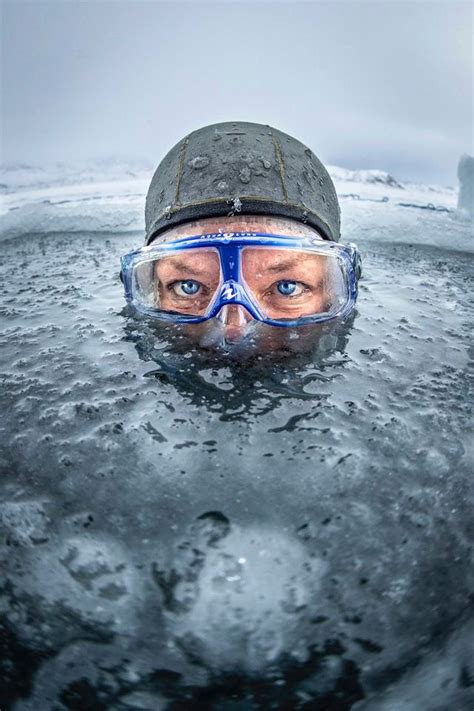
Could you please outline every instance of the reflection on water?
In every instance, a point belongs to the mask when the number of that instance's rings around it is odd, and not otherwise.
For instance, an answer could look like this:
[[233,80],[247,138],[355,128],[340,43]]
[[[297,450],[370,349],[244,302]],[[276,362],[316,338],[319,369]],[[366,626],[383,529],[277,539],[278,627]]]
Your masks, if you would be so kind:
[[358,242],[366,259],[358,312],[353,321],[297,332],[259,327],[250,343],[218,350],[191,344],[188,332],[137,318],[123,307],[117,261],[138,239],[85,235],[30,236],[4,244],[2,257],[2,466],[0,515],[1,541],[1,707],[16,709],[287,709],[424,710],[472,708],[474,681],[469,647],[473,627],[468,615],[472,577],[469,557],[472,504],[468,382],[469,335],[472,324],[469,255],[427,248]]

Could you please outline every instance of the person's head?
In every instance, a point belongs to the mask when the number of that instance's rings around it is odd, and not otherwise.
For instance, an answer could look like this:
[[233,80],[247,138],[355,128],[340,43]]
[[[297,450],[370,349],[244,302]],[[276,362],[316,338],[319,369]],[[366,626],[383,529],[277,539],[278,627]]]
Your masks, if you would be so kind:
[[354,248],[339,246],[340,214],[335,190],[328,172],[309,148],[282,132],[257,124],[235,122],[207,126],[189,135],[167,154],[154,174],[146,200],[146,247],[127,255],[122,261],[127,300],[140,311],[165,320],[186,323],[189,331],[201,341],[216,328],[228,343],[238,341],[258,322],[264,322],[268,328],[306,325],[347,315],[354,304],[357,291],[358,256]]

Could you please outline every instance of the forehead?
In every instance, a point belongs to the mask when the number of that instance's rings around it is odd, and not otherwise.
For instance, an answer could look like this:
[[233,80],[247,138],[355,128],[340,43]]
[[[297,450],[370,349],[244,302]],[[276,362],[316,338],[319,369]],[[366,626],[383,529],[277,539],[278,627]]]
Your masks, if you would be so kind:
[[156,273],[172,271],[176,273],[187,273],[191,268],[195,274],[209,274],[220,270],[220,263],[217,251],[213,249],[201,248],[185,250],[180,253],[166,256],[156,261],[155,268]]
[[313,263],[321,260],[321,255],[294,249],[286,248],[251,246],[252,247],[244,247],[242,253],[242,259],[247,263],[257,262],[271,267],[274,264],[286,264],[290,265],[294,264]]

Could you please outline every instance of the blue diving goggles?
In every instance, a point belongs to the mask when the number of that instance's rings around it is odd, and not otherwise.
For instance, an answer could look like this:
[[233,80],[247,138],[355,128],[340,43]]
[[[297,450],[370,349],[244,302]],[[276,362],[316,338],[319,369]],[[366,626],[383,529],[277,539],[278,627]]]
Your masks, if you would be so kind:
[[244,307],[254,319],[270,325],[290,327],[345,317],[355,306],[361,267],[360,255],[355,245],[342,245],[312,236],[298,237],[252,232],[227,232],[197,235],[154,244],[133,251],[121,258],[122,278],[127,302],[140,313],[169,322],[191,324],[200,323],[217,316],[224,306],[237,305]]

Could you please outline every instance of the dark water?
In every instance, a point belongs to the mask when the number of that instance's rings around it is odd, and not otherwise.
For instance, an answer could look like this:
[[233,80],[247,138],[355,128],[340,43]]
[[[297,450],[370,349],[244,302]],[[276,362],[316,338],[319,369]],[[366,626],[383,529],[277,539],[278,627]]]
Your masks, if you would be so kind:
[[313,709],[319,711],[466,711],[474,705],[472,594],[472,450],[469,348],[472,325],[472,256],[460,252],[358,240],[364,259],[365,274],[355,319],[317,334],[311,349],[269,357],[250,354],[246,359],[190,347],[183,335],[134,318],[124,307],[117,273],[119,255],[140,243],[140,236],[80,235],[27,236],[1,245],[2,331],[2,472],[0,488],[1,568],[1,710],[188,710]]

